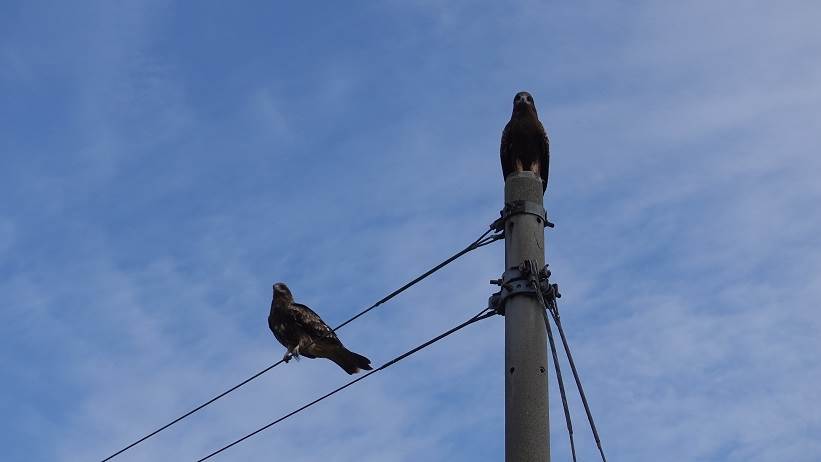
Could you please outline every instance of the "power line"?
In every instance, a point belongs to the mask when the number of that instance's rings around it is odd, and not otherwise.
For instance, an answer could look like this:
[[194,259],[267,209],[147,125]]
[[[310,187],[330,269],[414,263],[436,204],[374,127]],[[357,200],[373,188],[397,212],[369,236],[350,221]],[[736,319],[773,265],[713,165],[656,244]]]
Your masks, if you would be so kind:
[[200,459],[196,462],[202,462],[265,430],[316,404],[329,397],[376,373],[389,367],[421,350],[469,325],[497,314],[496,312],[486,308],[468,320],[428,341],[385,363],[381,366],[349,382],[279,418],[240,438],[230,443]]
[[[534,283],[538,297],[545,310],[550,312],[562,340],[563,346],[574,377],[575,382],[586,413],[586,415],[603,462],[607,462],[587,399],[578,373],[572,355],[568,342],[561,323],[558,307],[556,300],[559,296],[554,285],[548,285],[550,292],[547,302],[542,293],[540,284],[534,275],[532,281]],[[552,333],[545,313],[544,317],[554,359],[556,366],[568,428],[570,436],[571,446],[573,453],[573,459],[575,462],[575,449],[572,434],[572,429],[561,377],[558,365]],[[535,272],[531,270],[531,275]]]
[[[491,227],[465,248],[433,267],[424,273],[381,299],[372,305],[343,322],[333,329],[333,332],[352,322],[372,310],[393,298],[463,255],[469,252],[490,244],[504,237],[503,233],[488,236],[495,228]],[[246,379],[187,412],[168,423],[156,429],[105,458],[100,462],[106,462],[163,431],[250,382],[286,361],[283,359],[265,368]]]
[[603,462],[607,461],[602,446],[586,396],[569,347],[561,322],[556,301],[551,298],[551,314],[559,332],[568,361],[571,367],[576,384],[595,440]]
[[246,384],[284,362],[284,358],[260,371],[236,385],[221,393],[168,423],[160,427],[155,430],[114,453],[103,460],[103,462],[107,461],[168,428],[221,398]]
[[[571,415],[570,414],[562,375],[556,347],[552,331],[547,314],[547,304],[540,289],[540,285],[535,271],[531,271],[531,281],[536,289],[539,300],[543,307],[542,312],[552,356],[564,412],[573,462],[577,461],[574,439]],[[531,265],[531,269],[535,269],[535,265]]]
[[448,258],[416,278],[383,298],[372,305],[342,323],[333,330],[339,329],[399,294],[427,277],[468,252],[489,244],[503,238],[503,234],[488,236],[492,229],[489,229],[467,247]]

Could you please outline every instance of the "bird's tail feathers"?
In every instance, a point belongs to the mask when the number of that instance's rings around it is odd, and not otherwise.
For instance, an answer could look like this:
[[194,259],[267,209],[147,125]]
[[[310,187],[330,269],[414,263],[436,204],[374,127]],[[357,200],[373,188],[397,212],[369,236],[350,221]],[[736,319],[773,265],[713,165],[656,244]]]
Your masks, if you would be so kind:
[[354,374],[362,370],[372,370],[369,359],[366,357],[346,349],[343,347],[337,351],[337,353],[328,357],[343,369],[349,374]]

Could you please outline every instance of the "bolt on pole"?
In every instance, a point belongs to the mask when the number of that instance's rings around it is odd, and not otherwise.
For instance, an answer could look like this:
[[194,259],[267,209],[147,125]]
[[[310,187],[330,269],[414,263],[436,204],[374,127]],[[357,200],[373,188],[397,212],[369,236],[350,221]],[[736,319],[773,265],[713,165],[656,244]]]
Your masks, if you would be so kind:
[[[518,294],[510,297],[505,303],[505,462],[550,462],[548,407],[547,348],[542,308],[537,297],[532,294]],[[509,217],[505,224],[505,269],[516,268],[527,260],[535,261],[538,268],[543,268],[545,258],[544,221],[534,214],[520,213]],[[518,172],[508,175],[505,182],[505,204],[521,201],[533,202],[543,209],[543,192],[541,178],[531,172]]]

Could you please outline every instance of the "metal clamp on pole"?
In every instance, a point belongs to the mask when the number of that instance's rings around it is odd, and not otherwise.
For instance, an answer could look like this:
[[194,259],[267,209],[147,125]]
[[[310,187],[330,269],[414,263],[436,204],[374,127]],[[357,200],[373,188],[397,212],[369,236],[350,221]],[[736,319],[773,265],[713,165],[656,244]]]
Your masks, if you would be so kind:
[[529,214],[534,215],[541,219],[545,227],[553,228],[555,225],[547,219],[547,212],[540,204],[533,202],[521,200],[517,200],[506,204],[504,208],[500,213],[500,218],[494,221],[491,227],[494,231],[499,232],[504,231],[505,223],[509,217],[519,214]]
[[538,279],[541,291],[546,300],[551,300],[561,298],[561,294],[559,293],[558,284],[554,283],[551,283],[549,279],[552,274],[548,268],[550,264],[546,264],[538,273]]
[[502,315],[506,314],[504,309],[507,299],[514,295],[521,294],[526,294],[537,295],[537,290],[533,283],[532,274],[537,272],[538,287],[546,301],[551,302],[561,297],[559,291],[558,284],[550,282],[551,272],[546,264],[541,270],[535,271],[535,262],[531,261],[527,261],[518,268],[512,268],[504,272],[501,279],[490,280],[490,283],[501,287],[500,291],[493,294],[489,298],[488,307]]
[[[537,288],[532,285],[530,276],[531,272],[527,264],[523,264],[521,267],[508,269],[503,274],[501,279],[491,280],[490,283],[501,287],[500,291],[492,295],[489,299],[489,307],[493,309],[501,315],[505,315],[505,304],[508,298],[520,294],[530,294],[534,296],[537,294]],[[545,290],[540,287],[539,290]]]

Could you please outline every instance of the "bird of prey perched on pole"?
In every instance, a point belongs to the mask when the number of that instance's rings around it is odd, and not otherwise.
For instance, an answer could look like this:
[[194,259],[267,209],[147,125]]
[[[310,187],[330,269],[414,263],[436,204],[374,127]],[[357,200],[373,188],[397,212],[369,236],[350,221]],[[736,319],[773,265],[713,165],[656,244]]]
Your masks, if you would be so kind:
[[313,311],[307,306],[294,302],[292,294],[286,284],[280,282],[273,285],[273,298],[268,319],[268,325],[275,337],[288,350],[283,358],[287,362],[293,357],[297,358],[301,355],[313,359],[319,357],[332,360],[349,374],[353,374],[362,370],[371,370],[370,359],[346,349],[331,328]]
[[503,178],[514,172],[531,171],[542,178],[544,192],[547,186],[549,169],[549,141],[544,128],[538,117],[533,97],[527,92],[520,92],[515,95],[512,115],[510,120],[504,128],[501,140],[500,153]]

